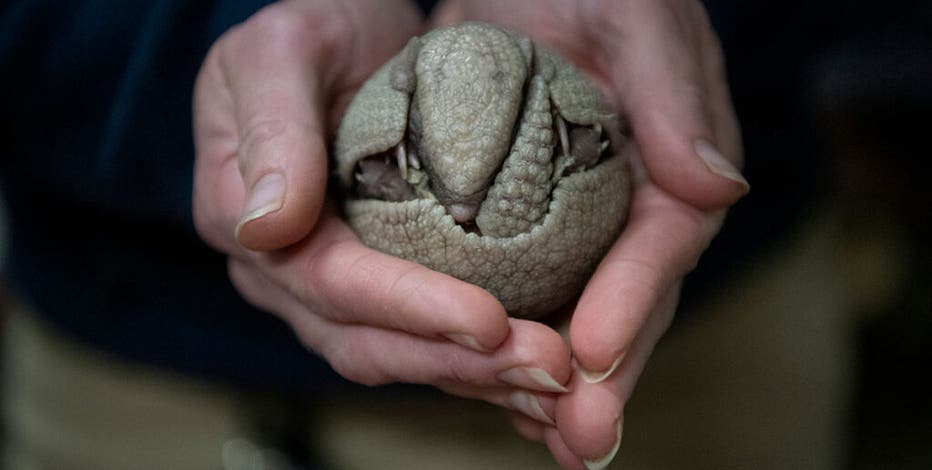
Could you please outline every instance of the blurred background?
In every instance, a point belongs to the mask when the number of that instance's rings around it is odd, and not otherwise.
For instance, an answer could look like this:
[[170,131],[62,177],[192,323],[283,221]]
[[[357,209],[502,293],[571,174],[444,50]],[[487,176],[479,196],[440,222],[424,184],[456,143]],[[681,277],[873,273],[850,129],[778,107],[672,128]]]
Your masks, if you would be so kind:
[[[932,3],[925,1],[826,1],[816,2],[706,2],[725,48],[734,101],[742,124],[750,194],[731,211],[726,225],[686,284],[677,321],[656,352],[627,411],[623,448],[612,468],[647,469],[745,468],[768,469],[932,469],[932,247],[932,213],[927,139],[932,113]],[[157,365],[158,374],[135,370],[139,359],[100,355],[84,341],[19,319],[7,328],[5,349],[18,351],[19,359],[4,362],[6,428],[32,421],[31,433],[56,439],[25,398],[60,383],[72,371],[101,362],[112,365],[92,373],[94,386],[78,388],[67,406],[83,410],[73,419],[88,424],[119,411],[84,408],[80,393],[118,397],[109,405],[150,412],[137,426],[195,429],[171,442],[183,447],[220,428],[224,456],[252,452],[261,445],[249,440],[249,429],[268,427],[292,441],[313,440],[313,454],[332,468],[555,468],[543,447],[520,440],[492,407],[447,398],[413,387],[388,388],[381,392],[350,387],[312,391],[300,398],[268,400],[262,387],[235,398],[209,382],[192,385],[186,373]],[[216,418],[245,400],[266,405],[250,407],[255,426],[239,426]],[[56,381],[32,381],[26,389],[8,383],[42,367],[61,367]],[[21,294],[11,294],[9,280],[0,291],[4,311],[21,310]],[[294,412],[313,416],[311,429],[292,428]],[[164,423],[158,417],[175,412],[188,418]],[[206,415],[190,414],[192,401]],[[16,118],[1,109],[3,122]],[[21,337],[33,338],[29,346],[17,342]],[[8,457],[7,466],[23,468]]]

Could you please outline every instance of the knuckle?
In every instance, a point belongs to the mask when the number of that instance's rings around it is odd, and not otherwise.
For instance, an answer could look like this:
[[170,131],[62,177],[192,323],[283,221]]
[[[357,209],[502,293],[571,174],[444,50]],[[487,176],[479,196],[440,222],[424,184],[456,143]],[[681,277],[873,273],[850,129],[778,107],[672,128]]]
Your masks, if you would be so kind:
[[[406,330],[413,327],[406,320],[404,313],[417,309],[415,305],[423,296],[423,289],[428,287],[422,283],[413,282],[419,270],[424,268],[413,266],[406,270],[389,276],[395,278],[389,283],[383,283],[377,295],[383,304],[387,306],[395,319],[394,323],[396,327]],[[371,277],[376,277],[380,274],[374,273]]]
[[[246,184],[251,185],[258,177],[275,170],[290,169],[291,174],[298,172],[326,172],[325,145],[322,140],[322,129],[310,121],[297,117],[289,116],[287,112],[271,109],[260,112],[247,119],[241,129],[236,149],[236,159],[240,173],[244,178]],[[299,183],[305,180],[288,178]],[[283,172],[287,177],[290,172]]]
[[310,247],[300,271],[307,275],[299,276],[301,283],[298,290],[300,298],[307,300],[313,299],[320,303],[326,303],[330,311],[339,319],[339,309],[332,305],[329,305],[327,293],[333,294],[341,292],[353,270],[349,267],[346,258],[340,254],[340,244],[346,241],[337,241],[327,244],[318,244]]
[[624,257],[611,260],[610,265],[617,272],[625,273],[625,277],[626,283],[620,283],[617,288],[621,291],[619,297],[623,297],[626,290],[641,290],[649,293],[651,298],[657,298],[661,293],[661,286],[665,284],[665,278],[669,276],[667,275],[650,262],[636,257]]
[[255,116],[247,122],[244,131],[242,138],[243,142],[262,143],[273,139],[283,134],[287,128],[288,124],[286,120],[280,117],[268,116]]
[[323,147],[323,143],[319,140],[324,131],[310,120],[302,120],[302,117],[294,117],[274,109],[268,109],[260,112],[248,118],[241,128],[237,150],[237,157],[241,173],[248,176],[252,170],[284,165],[287,160],[305,161],[309,156],[295,149]]
[[288,127],[288,123],[283,117],[257,116],[249,120],[244,127],[238,150],[240,170],[243,174],[247,174],[255,164],[258,158],[274,158],[275,153],[265,154],[261,152],[262,147],[285,133]]
[[332,341],[327,343],[321,352],[335,372],[344,378],[352,382],[371,387],[382,385],[392,382],[392,378],[377,366],[366,354],[367,348],[353,339],[346,339],[338,344]]
[[444,372],[445,377],[434,377],[430,382],[437,382],[441,380],[446,380],[468,385],[481,385],[481,381],[476,376],[465,357],[461,354],[457,352],[449,353],[442,363],[446,365]]

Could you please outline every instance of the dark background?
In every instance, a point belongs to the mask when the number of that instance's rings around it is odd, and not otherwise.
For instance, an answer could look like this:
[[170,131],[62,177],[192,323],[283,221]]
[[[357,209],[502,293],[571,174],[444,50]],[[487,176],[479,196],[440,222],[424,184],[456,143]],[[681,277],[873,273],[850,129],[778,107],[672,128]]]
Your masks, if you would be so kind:
[[[746,158],[745,172],[753,191],[732,210],[723,231],[687,283],[683,303],[688,303],[714,289],[717,282],[753,270],[758,259],[785,246],[792,231],[824,206],[839,216],[843,235],[839,249],[845,259],[839,282],[862,291],[849,306],[858,350],[847,468],[862,469],[888,468],[907,469],[932,468],[932,376],[929,365],[932,361],[932,193],[929,189],[929,131],[932,109],[932,2],[912,1],[727,2],[708,2],[725,48],[733,96],[743,130]],[[880,278],[891,271],[873,268],[892,262],[897,279]],[[682,316],[674,329],[687,327],[691,319]],[[863,260],[866,251],[874,261]],[[872,298],[868,292],[883,291]]]
[[[932,361],[932,224],[928,138],[932,112],[932,1],[741,1],[713,0],[706,2],[725,49],[733,97],[742,126],[750,194],[734,207],[723,230],[685,284],[682,305],[700,303],[722,285],[754,271],[762,260],[790,245],[794,232],[827,210],[839,218],[842,235],[838,251],[849,258],[837,281],[862,292],[849,306],[858,353],[846,469],[932,469],[932,407],[929,365]],[[42,299],[44,311],[105,308],[114,315],[136,310],[133,323],[116,315],[87,330],[80,315],[56,317],[56,322],[76,335],[145,362],[168,365],[185,362],[188,372],[222,375],[228,380],[246,380],[201,354],[205,338],[221,322],[229,326],[228,342],[210,346],[233,357],[234,366],[266,374],[266,380],[302,386],[319,375],[317,370],[303,378],[289,375],[295,365],[303,365],[305,352],[295,345],[281,346],[278,338],[291,338],[288,330],[264,317],[244,315],[232,319],[227,313],[240,307],[224,280],[223,257],[206,251],[194,235],[187,211],[191,188],[168,192],[165,186],[190,179],[190,81],[208,44],[230,24],[249,15],[248,7],[215,20],[206,31],[194,22],[222,2],[193,2],[148,16],[154,39],[167,32],[201,31],[196,54],[180,55],[184,41],[151,57],[129,57],[130,77],[108,76],[106,56],[96,71],[109,79],[58,83],[65,72],[87,65],[82,56],[56,56],[55,51],[77,48],[75,40],[119,43],[123,31],[113,31],[114,38],[94,37],[101,24],[137,14],[134,9],[64,8],[59,16],[25,14],[56,2],[0,3],[0,39],[0,141],[0,178],[14,222],[25,228],[7,238],[18,247],[4,273],[22,290]],[[170,348],[164,348],[165,310],[196,295],[204,284],[212,291],[230,294],[198,299],[201,318],[175,311],[187,329],[172,328]],[[108,165],[112,156],[143,151],[170,154],[176,147],[188,150],[176,167],[152,160],[133,166]],[[75,152],[68,139],[88,144],[96,159],[91,165],[79,158],[61,158],[61,152]],[[45,88],[21,72],[51,65],[60,66]],[[48,43],[46,36],[83,17],[87,30],[54,37],[60,43]],[[141,127],[130,120],[140,110],[178,117],[176,121],[151,120]],[[113,108],[99,107],[87,93],[107,93],[117,90]],[[687,329],[695,319],[686,308],[670,334]],[[47,156],[70,166],[46,178]],[[55,118],[68,126],[51,127],[41,105],[56,106]],[[207,277],[186,270],[192,262],[206,267]],[[31,48],[8,48],[27,39],[35,37]],[[272,356],[284,360],[268,361],[267,349],[283,348]],[[272,331],[268,339],[256,339],[256,330]],[[155,261],[155,268],[141,273],[137,267]],[[153,302],[149,290],[159,290],[158,302]],[[876,263],[861,262],[866,251]],[[177,77],[159,75],[164,71],[178,71]],[[40,18],[24,24],[14,18]],[[125,254],[147,253],[142,260]]]

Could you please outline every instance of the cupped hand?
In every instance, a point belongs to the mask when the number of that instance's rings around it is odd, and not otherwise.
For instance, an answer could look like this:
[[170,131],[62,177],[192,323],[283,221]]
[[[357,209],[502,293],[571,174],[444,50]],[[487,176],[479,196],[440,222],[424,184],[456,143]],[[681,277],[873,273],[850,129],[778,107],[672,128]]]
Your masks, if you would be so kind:
[[225,33],[212,47],[203,64],[195,88],[194,118],[196,153],[194,207],[196,228],[204,240],[229,256],[229,272],[235,286],[248,301],[283,318],[307,346],[328,361],[337,372],[350,380],[369,385],[400,381],[433,385],[454,394],[485,400],[551,424],[557,394],[572,375],[568,348],[554,330],[537,323],[508,319],[501,305],[486,291],[415,264],[376,252],[362,245],[327,199],[327,141],[348,101],[365,79],[419,31],[423,21],[416,9],[406,1],[363,0],[355,2],[306,1],[278,2]]
[[468,20],[485,21],[518,31],[572,60],[598,84],[633,132],[634,142],[622,150],[630,159],[635,178],[630,214],[625,230],[595,272],[571,316],[568,332],[576,371],[569,385],[571,392],[557,397],[555,427],[515,416],[515,426],[526,437],[545,442],[564,468],[603,468],[612,460],[620,445],[624,407],[656,343],[672,321],[683,276],[691,270],[723,222],[726,210],[750,189],[740,172],[742,154],[739,130],[728,91],[720,45],[701,4],[694,0],[638,0],[606,1],[518,0],[506,3],[489,0],[447,0],[433,15],[434,26],[445,26]]

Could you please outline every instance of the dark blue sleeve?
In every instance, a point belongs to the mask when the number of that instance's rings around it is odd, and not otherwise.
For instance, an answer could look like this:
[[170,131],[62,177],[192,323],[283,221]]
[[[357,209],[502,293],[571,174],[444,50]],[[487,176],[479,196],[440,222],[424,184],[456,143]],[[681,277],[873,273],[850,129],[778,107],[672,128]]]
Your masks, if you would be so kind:
[[7,8],[2,18],[0,59],[3,65],[2,88],[4,108],[10,124],[4,127],[10,138],[3,165],[4,185],[15,191],[36,191],[80,205],[93,206],[121,216],[148,220],[155,218],[174,224],[190,223],[192,141],[191,134],[191,98],[193,79],[209,44],[230,25],[241,20],[259,6],[236,2],[191,2],[166,0],[142,2],[94,1],[67,2],[18,1]]
[[70,1],[13,1],[0,11],[0,104],[2,114],[0,180],[10,219],[5,273],[19,295],[56,326],[77,337],[132,359],[229,380],[310,386],[332,376],[328,368],[300,346],[287,327],[271,315],[257,311],[241,300],[227,280],[224,257],[211,251],[195,235],[191,213],[193,153],[191,101],[195,76],[210,44],[224,31],[262,7],[263,1],[214,1],[160,0],[129,2],[100,0]]

